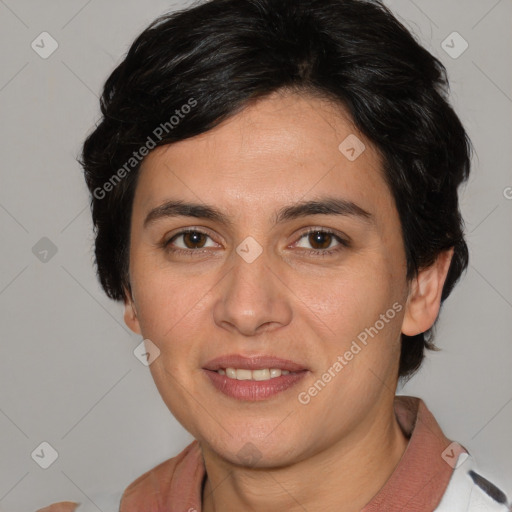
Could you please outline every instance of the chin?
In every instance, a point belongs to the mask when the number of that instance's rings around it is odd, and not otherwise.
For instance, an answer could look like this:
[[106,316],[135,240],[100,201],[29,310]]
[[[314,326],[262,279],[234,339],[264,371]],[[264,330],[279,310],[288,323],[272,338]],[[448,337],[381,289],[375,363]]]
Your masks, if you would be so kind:
[[302,458],[301,453],[297,453],[297,446],[301,446],[301,441],[290,435],[289,432],[283,431],[283,436],[267,437],[267,434],[256,436],[252,436],[245,431],[230,436],[224,432],[222,438],[217,437],[210,439],[206,437],[200,440],[201,444],[205,443],[219,456],[233,464],[247,467],[262,468],[270,468],[284,466],[294,463]]

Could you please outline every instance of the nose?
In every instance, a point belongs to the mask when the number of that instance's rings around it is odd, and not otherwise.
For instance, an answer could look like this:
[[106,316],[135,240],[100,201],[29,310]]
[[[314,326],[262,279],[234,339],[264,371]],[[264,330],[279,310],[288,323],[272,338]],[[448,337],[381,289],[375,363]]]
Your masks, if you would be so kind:
[[218,290],[219,295],[216,299],[213,311],[215,323],[220,327],[245,336],[252,336],[290,324],[292,316],[292,310],[290,302],[291,293],[285,284],[282,278],[278,277],[278,270],[271,267],[271,262],[264,251],[257,259],[249,263],[237,254],[233,254],[234,263]]

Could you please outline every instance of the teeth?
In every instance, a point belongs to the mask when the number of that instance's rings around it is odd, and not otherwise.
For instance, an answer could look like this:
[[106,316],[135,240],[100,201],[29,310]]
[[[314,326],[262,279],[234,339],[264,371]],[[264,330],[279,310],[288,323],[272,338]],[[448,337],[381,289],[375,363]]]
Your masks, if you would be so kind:
[[261,369],[255,370],[243,369],[228,368],[224,369],[219,369],[218,372],[221,375],[225,375],[229,378],[239,380],[249,380],[262,381],[267,380],[285,375],[297,372],[291,372],[287,370],[283,370],[274,368],[270,369]]
[[254,370],[249,373],[252,373],[252,378],[257,381],[267,380],[271,378],[271,371],[268,369],[263,369],[259,370]]
[[236,372],[236,379],[239,380],[251,380],[252,378],[252,372],[251,370],[243,369],[237,369]]

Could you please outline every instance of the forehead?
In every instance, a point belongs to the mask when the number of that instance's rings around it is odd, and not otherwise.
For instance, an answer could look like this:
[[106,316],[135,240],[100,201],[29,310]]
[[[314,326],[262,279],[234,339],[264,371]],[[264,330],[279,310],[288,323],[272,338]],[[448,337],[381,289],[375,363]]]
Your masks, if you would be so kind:
[[169,196],[207,203],[223,203],[227,210],[257,213],[284,203],[308,199],[315,196],[335,193],[373,209],[380,204],[389,207],[390,195],[382,173],[381,161],[376,149],[355,127],[347,111],[340,105],[309,95],[279,92],[257,101],[208,132],[182,141],[157,148],[148,155],[142,164],[136,192],[134,208],[146,210],[164,202]]

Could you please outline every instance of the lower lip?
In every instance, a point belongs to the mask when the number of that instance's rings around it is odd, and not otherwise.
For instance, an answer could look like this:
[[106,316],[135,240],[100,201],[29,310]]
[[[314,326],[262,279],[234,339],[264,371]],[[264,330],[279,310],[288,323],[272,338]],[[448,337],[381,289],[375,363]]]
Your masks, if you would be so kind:
[[240,380],[232,379],[224,375],[221,375],[214,371],[203,369],[216,389],[228,396],[239,400],[254,401],[261,401],[276,395],[290,388],[303,379],[307,372],[307,369],[293,374],[283,375],[263,381],[245,380]]

